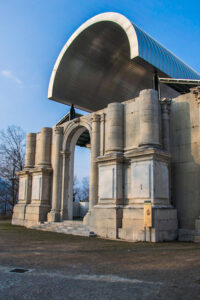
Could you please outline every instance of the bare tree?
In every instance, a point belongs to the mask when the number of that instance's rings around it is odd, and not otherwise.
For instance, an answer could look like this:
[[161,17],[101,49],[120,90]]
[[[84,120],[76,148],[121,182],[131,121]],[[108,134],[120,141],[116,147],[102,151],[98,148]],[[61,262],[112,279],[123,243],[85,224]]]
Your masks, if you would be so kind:
[[89,200],[89,177],[83,177],[82,180],[81,196],[81,201],[88,202]]
[[78,176],[74,176],[73,196],[73,201],[78,202],[88,202],[89,200],[89,177],[83,177],[81,183],[79,181],[77,177]]
[[74,176],[73,189],[73,201],[75,202],[79,202],[81,197],[81,191],[78,179],[76,175]]
[[11,207],[11,211],[12,210],[17,201],[18,189],[18,177],[15,173],[22,170],[24,166],[25,156],[25,133],[20,127],[12,125],[14,126],[8,126],[7,130],[1,130],[0,133],[0,173],[1,185],[5,188],[1,192],[2,198],[7,199],[7,201]]

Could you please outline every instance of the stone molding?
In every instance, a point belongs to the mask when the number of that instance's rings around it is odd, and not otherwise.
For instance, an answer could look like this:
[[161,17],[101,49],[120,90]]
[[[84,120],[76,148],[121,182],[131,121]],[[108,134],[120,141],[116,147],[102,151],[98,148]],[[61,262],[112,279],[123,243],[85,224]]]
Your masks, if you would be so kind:
[[113,162],[111,163],[115,162],[120,163],[124,161],[124,158],[122,154],[120,153],[114,153],[110,154],[106,154],[105,156],[101,156],[97,157],[96,162],[99,163],[104,163]]
[[16,172],[17,177],[18,176],[29,175],[30,174],[30,170],[32,170],[32,167],[31,169],[25,168],[27,169],[24,168],[23,170]]
[[140,161],[147,160],[151,159],[158,160],[166,162],[169,162],[171,158],[171,156],[168,152],[160,150],[161,149],[150,148],[144,149],[146,148],[138,148],[138,149],[131,151],[125,153],[124,156],[125,158],[130,160],[134,159],[134,161]]
[[81,127],[85,127],[89,132],[89,133],[91,137],[92,129],[91,124],[91,120],[87,120],[89,119],[84,117],[86,116],[84,116],[79,118],[78,117],[79,121],[75,123],[74,120],[66,122],[65,126],[64,127],[64,134],[62,150],[63,150],[65,153],[67,148],[68,149],[70,141],[70,138],[75,132],[77,130]]
[[57,126],[55,127],[54,128],[54,133],[57,134],[63,134],[63,127],[59,127]]
[[29,170],[29,173],[33,174],[36,173],[46,173],[51,174],[53,171],[53,169],[49,167],[36,167],[33,169]]

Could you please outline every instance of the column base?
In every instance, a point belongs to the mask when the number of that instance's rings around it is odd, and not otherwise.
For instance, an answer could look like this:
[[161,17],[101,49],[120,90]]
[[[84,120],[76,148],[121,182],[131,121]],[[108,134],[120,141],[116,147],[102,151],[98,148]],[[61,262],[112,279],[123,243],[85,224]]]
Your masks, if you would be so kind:
[[106,206],[108,205],[96,205],[89,211],[88,212],[84,218],[83,223],[91,228],[89,229],[95,232],[95,234],[96,234],[102,237],[110,238],[114,239],[118,238],[118,228],[121,227],[122,215],[122,210],[120,206],[114,205]]
[[26,209],[25,220],[25,224],[23,224],[27,227],[30,227],[38,224],[47,221],[47,215],[50,209],[50,205],[46,204],[39,204],[33,203],[28,205],[27,205]]
[[23,203],[19,203],[15,205],[14,208],[12,219],[12,225],[19,225],[23,226],[25,221],[26,205],[25,203],[21,204]]
[[129,206],[123,208],[122,228],[119,228],[119,238],[126,240],[129,240],[135,242],[143,241],[150,242],[156,242],[171,241],[177,239],[178,230],[177,229],[178,224],[177,223],[177,212],[174,208],[169,206],[163,207],[153,207],[152,218],[153,221],[152,226],[153,227],[147,228],[144,227],[144,211],[143,207],[138,208]]
[[47,221],[50,222],[60,222],[60,211],[52,210],[48,213],[47,217]]

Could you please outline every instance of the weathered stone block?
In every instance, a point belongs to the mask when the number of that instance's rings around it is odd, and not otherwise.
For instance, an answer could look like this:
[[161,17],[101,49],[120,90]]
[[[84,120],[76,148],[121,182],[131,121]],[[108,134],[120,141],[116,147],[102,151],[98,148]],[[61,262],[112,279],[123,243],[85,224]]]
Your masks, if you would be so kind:
[[129,228],[130,229],[119,228],[118,233],[118,237],[121,239],[133,241],[145,241],[145,239],[144,230],[137,230]]

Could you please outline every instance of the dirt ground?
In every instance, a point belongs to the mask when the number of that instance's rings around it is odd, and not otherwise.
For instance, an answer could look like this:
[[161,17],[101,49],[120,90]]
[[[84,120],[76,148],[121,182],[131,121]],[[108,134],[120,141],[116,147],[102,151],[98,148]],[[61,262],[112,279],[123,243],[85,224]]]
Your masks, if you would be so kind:
[[[10,225],[9,221],[0,221],[0,300],[19,299],[46,299],[99,300],[110,299],[114,300],[151,299],[178,299],[200,299],[200,244],[175,242],[167,243],[133,243],[75,236],[32,230]],[[22,268],[29,271],[23,273],[9,272],[16,268]]]

